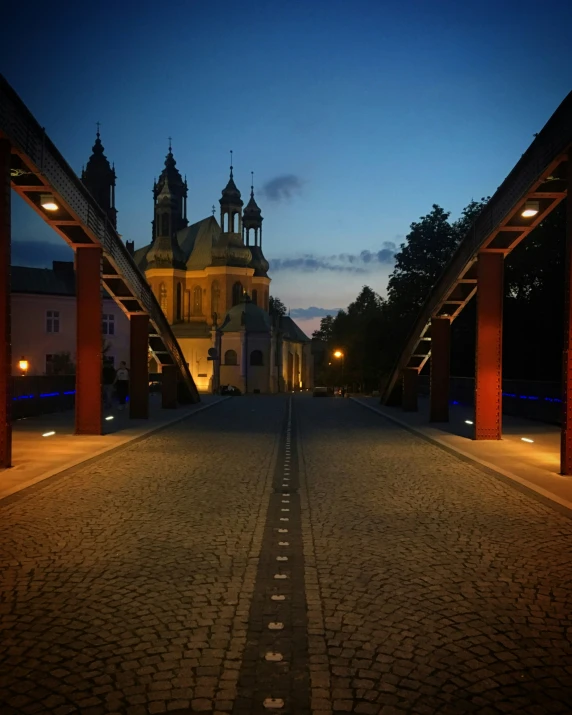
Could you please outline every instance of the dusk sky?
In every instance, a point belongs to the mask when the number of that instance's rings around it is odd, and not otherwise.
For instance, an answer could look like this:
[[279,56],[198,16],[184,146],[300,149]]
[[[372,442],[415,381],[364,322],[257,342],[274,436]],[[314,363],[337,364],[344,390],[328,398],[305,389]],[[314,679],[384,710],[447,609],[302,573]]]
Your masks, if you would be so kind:
[[[440,204],[456,218],[470,199],[492,194],[572,87],[572,2],[556,0],[546,12],[537,1],[417,1],[261,0],[253,2],[119,2],[14,3],[0,32],[0,68],[78,174],[91,152],[98,120],[106,154],[117,170],[118,231],[138,247],[150,242],[153,180],[161,171],[171,135],[177,166],[189,181],[189,219],[193,222],[209,215],[228,179],[229,149],[234,149],[235,181],[247,201],[251,170],[255,172],[255,192],[264,217],[263,249],[271,264],[271,292],[290,307],[302,326],[310,333],[322,311],[300,312],[311,307],[330,310],[348,305],[365,283],[384,295],[393,253],[408,232],[410,223]],[[61,240],[14,194],[14,264],[45,265],[70,253]]]

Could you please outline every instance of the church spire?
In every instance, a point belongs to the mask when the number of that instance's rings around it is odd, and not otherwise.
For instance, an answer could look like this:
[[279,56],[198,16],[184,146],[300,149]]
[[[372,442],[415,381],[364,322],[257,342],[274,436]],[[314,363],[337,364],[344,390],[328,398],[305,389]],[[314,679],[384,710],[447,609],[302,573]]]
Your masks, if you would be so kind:
[[115,194],[116,176],[115,169],[110,164],[104,153],[104,148],[101,141],[100,128],[100,123],[97,122],[96,138],[92,149],[92,153],[85,167],[82,171],[82,181],[100,206],[106,213],[114,228],[117,226],[117,211],[115,207]]
[[250,232],[253,231],[254,237],[254,246],[261,247],[262,235],[262,224],[263,218],[261,214],[261,210],[257,204],[254,195],[254,180],[253,178],[254,172],[251,172],[251,186],[250,199],[244,210],[243,217],[243,232],[246,245],[250,246]]
[[[156,203],[164,187],[165,183],[168,183],[170,192],[176,205],[176,211],[177,217],[175,230],[178,231],[184,228],[188,225],[187,214],[187,205],[188,187],[186,179],[183,179],[176,165],[176,161],[173,154],[172,147],[172,137],[168,137],[168,152],[165,159],[164,167],[159,176],[158,180],[153,183],[153,196]],[[153,237],[155,237],[155,230],[153,221]]]
[[176,234],[179,221],[177,196],[171,189],[169,181],[166,177],[160,192],[156,199],[154,221],[153,220],[154,232],[153,243],[147,254],[147,268],[185,268],[185,260],[184,255],[179,245]]
[[223,191],[219,201],[221,209],[221,227],[223,232],[242,234],[241,221],[241,216],[243,203],[240,192],[236,186],[233,176],[232,149],[231,152],[231,160],[229,181]]

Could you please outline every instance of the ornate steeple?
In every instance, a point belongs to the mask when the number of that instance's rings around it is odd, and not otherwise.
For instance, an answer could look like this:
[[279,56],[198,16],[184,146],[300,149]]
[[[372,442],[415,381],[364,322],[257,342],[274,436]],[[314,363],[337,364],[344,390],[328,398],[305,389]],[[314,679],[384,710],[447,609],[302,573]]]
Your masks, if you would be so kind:
[[82,171],[82,181],[99,205],[106,213],[114,228],[117,226],[117,211],[115,207],[115,192],[116,178],[115,169],[110,164],[104,153],[104,149],[101,141],[99,129],[100,125],[98,121],[95,143],[92,148],[92,154],[89,159],[86,166]]
[[261,214],[261,210],[257,204],[254,197],[253,172],[251,172],[252,181],[251,188],[250,199],[244,210],[243,217],[243,235],[246,245],[250,245],[250,232],[253,231],[254,235],[254,246],[261,246],[262,234],[262,224],[263,218]]
[[243,202],[241,198],[241,194],[236,186],[233,178],[232,151],[231,152],[230,178],[226,186],[223,190],[219,201],[221,209],[221,228],[224,233],[242,233],[241,224],[241,218]]
[[166,178],[163,182],[161,191],[155,200],[155,215],[153,223],[155,228],[155,234],[152,245],[146,256],[147,262],[147,269],[156,268],[172,268],[185,269],[185,258],[176,236],[177,226],[180,219],[177,196],[171,189],[169,182]]
[[[184,180],[176,166],[176,161],[173,156],[171,138],[169,138],[168,152],[166,156],[163,169],[157,181],[154,181],[153,190],[154,201],[156,202],[166,183],[168,183],[170,192],[176,204],[176,211],[178,218],[176,222],[175,231],[179,231],[188,225],[187,214],[187,205],[188,187],[186,177]],[[155,237],[155,230],[153,227],[153,234]]]

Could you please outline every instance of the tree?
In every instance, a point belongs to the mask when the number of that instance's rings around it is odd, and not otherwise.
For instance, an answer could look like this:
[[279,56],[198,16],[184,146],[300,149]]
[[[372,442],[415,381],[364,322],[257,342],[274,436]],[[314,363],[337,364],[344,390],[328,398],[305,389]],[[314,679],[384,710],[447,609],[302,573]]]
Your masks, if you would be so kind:
[[270,296],[269,299],[269,311],[270,315],[281,316],[285,316],[288,312],[286,307],[282,301],[278,297]]
[[321,319],[320,324],[320,328],[312,333],[312,337],[327,343],[331,341],[334,321],[336,319],[331,315],[327,315]]

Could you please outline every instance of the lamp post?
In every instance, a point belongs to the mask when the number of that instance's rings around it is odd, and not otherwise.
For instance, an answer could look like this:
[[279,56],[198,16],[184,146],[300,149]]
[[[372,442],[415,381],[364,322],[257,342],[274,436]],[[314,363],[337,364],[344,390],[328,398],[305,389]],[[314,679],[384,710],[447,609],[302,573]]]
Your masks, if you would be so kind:
[[341,378],[342,386],[343,388],[344,378],[344,352],[338,349],[333,354],[335,358],[340,359],[341,359]]
[[23,355],[18,364],[22,376],[26,376],[27,372],[29,368],[29,363],[27,359],[26,359]]

